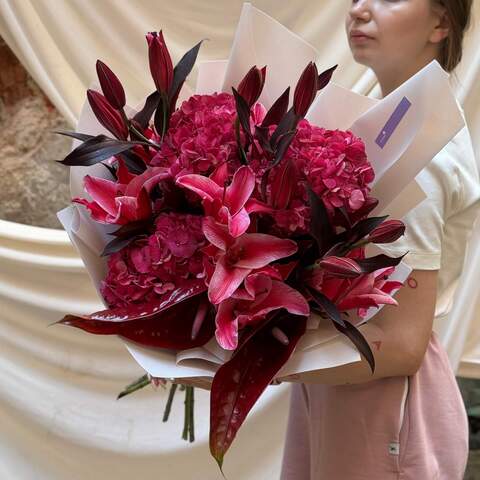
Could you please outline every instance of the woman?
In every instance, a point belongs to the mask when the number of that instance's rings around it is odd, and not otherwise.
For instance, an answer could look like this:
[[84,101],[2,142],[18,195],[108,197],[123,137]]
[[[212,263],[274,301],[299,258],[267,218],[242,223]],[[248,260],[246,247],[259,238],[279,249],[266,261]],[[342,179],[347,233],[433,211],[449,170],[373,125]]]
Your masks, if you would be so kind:
[[[386,306],[360,329],[374,351],[377,368],[373,377],[365,361],[286,378],[298,382],[293,385],[281,480],[463,480],[468,454],[468,423],[462,399],[446,353],[437,336],[436,300],[461,273],[467,240],[474,220],[480,209],[480,186],[468,129],[464,128],[430,163],[416,178],[429,197],[404,217],[408,233],[385,251],[395,256],[410,251],[405,260],[414,269],[406,284],[396,295],[399,306]],[[353,0],[346,17],[346,29],[355,61],[371,68],[377,77],[384,97],[435,58],[447,72],[452,72],[462,57],[462,39],[469,22],[472,0]]]

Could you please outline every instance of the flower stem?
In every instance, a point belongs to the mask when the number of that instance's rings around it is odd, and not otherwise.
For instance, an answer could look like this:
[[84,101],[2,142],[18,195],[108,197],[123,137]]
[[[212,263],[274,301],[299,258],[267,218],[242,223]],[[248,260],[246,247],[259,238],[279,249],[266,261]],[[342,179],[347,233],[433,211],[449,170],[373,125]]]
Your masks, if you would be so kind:
[[172,384],[170,390],[169,395],[164,413],[163,420],[164,423],[168,420],[171,409],[172,401],[173,403],[173,398],[177,388],[177,384],[173,383]]
[[121,392],[119,394],[117,397],[117,400],[142,388],[151,383],[151,381],[147,374],[146,374],[141,377],[132,383],[130,384]]
[[189,422],[190,418],[189,414],[190,394],[190,389],[187,385],[185,392],[185,398],[184,403],[185,407],[184,412],[184,426],[183,430],[182,437],[183,440],[187,440],[189,428]]
[[190,416],[189,421],[189,441],[192,442],[195,440],[194,433],[194,388],[192,385],[191,390],[191,398],[189,416]]

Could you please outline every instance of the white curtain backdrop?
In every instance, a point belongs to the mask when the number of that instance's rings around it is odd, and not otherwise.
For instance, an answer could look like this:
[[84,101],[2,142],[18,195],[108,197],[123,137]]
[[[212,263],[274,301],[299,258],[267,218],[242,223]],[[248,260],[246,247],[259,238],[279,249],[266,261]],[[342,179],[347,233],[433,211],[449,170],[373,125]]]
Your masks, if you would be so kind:
[[[64,232],[0,221],[0,444],[0,479],[5,480],[95,480],[140,478],[144,479],[213,480],[222,478],[208,452],[209,393],[196,390],[196,443],[189,444],[180,439],[183,423],[183,393],[177,392],[170,422],[161,423],[167,392],[147,389],[117,402],[114,398],[123,386],[143,373],[119,341],[111,337],[95,337],[66,327],[48,326],[67,312],[91,312],[101,306],[84,268]],[[175,59],[202,38],[210,39],[201,48],[200,60],[227,58],[241,8],[242,0],[54,0],[0,0],[0,33],[43,90],[74,127],[89,85],[95,78],[95,62],[98,57],[107,63],[123,81],[130,105],[137,105],[154,87],[149,75],[145,32],[162,29]],[[260,0],[252,2],[319,49],[319,69],[339,64],[334,81],[365,95],[378,96],[379,90],[372,72],[353,62],[344,33],[344,18],[349,0]],[[270,387],[244,424],[225,460],[225,471],[228,479],[272,480],[278,478],[286,425],[289,385]],[[450,312],[453,328],[445,343],[459,375],[480,378],[480,248],[480,227],[478,222],[473,232],[463,274]],[[464,60],[457,73],[456,92],[466,114],[478,158],[480,150],[480,53],[479,2],[475,2],[474,27],[468,35]]]

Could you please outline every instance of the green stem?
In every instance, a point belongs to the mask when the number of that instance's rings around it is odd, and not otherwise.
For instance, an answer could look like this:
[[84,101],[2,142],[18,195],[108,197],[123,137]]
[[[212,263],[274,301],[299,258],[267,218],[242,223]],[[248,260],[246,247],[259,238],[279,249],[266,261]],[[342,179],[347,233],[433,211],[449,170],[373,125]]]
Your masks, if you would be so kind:
[[189,428],[189,441],[192,442],[195,440],[194,433],[194,387],[190,387],[191,389],[191,397],[190,410],[189,415],[190,413]]
[[171,409],[173,398],[177,388],[177,384],[173,383],[172,384],[170,390],[169,395],[164,413],[163,420],[164,423],[168,420]]
[[190,421],[189,412],[189,407],[190,391],[189,387],[186,387],[184,405],[185,405],[184,412],[184,426],[183,430],[182,437],[183,440],[187,440],[189,428],[189,419]]
[[117,397],[117,400],[142,388],[151,383],[151,381],[147,374],[146,374],[141,377],[130,384],[121,392],[119,394]]

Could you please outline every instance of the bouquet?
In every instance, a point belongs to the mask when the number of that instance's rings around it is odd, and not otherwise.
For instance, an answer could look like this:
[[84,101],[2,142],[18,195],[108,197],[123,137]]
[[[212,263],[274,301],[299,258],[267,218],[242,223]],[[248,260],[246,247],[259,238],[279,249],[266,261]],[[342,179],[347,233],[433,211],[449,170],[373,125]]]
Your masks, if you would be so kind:
[[[128,342],[129,348],[171,353],[194,352],[189,358],[202,358],[198,349],[220,352],[220,361],[206,372],[213,377],[210,406],[210,449],[221,470],[224,457],[244,420],[266,388],[290,364],[302,342],[327,324],[349,340],[375,371],[375,355],[357,327],[372,316],[385,304],[398,305],[393,297],[410,270],[401,262],[406,254],[393,257],[381,252],[367,257],[366,246],[392,243],[405,233],[405,224],[386,215],[372,215],[381,201],[371,193],[379,170],[371,164],[364,139],[347,129],[330,129],[308,120],[318,93],[328,88],[336,65],[319,73],[314,61],[305,64],[295,85],[289,85],[268,105],[260,100],[270,77],[269,66],[250,65],[238,82],[216,92],[190,95],[179,103],[180,92],[195,63],[201,42],[188,51],[174,67],[162,31],[147,33],[149,67],[155,88],[139,111],[129,112],[122,83],[104,62],[96,61],[100,90],[87,90],[88,106],[107,133],[61,132],[82,142],[61,162],[80,170],[84,193],[72,199],[84,224],[88,225],[87,243],[103,245],[95,267],[90,270],[106,308],[90,315],[67,315],[59,322],[98,335],[117,335]],[[193,440],[193,387],[187,387],[184,435]],[[132,391],[168,375],[149,374],[130,386],[125,393]],[[168,403],[168,410],[177,386],[173,384]],[[314,368],[297,365],[297,372]]]

